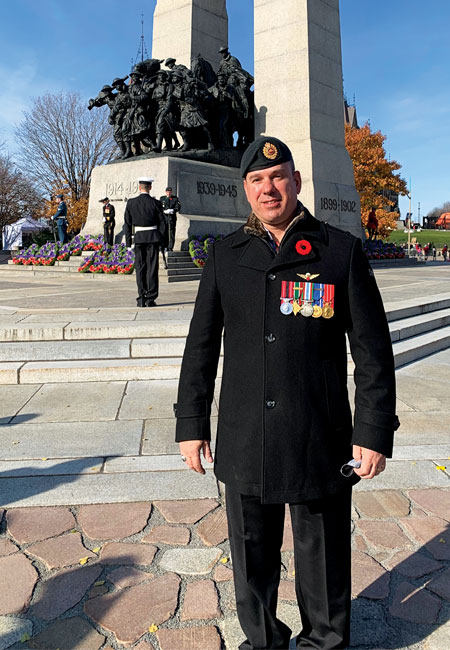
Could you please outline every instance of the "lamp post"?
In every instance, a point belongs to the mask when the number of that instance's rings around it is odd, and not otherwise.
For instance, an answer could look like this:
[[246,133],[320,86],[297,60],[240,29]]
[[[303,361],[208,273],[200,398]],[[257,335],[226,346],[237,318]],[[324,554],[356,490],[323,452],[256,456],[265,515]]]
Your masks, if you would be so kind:
[[411,257],[410,245],[411,243],[411,222],[412,212],[411,203],[412,199],[411,192],[411,178],[410,176],[409,191],[409,209],[408,230],[408,257]]

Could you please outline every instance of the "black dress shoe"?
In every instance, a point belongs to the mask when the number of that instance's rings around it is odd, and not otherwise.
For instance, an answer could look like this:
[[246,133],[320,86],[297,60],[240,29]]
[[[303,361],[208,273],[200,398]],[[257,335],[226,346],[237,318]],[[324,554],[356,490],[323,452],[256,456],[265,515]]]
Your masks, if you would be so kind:
[[137,307],[144,307],[145,305],[145,303],[143,299],[138,298],[136,302],[137,303]]
[[145,303],[145,307],[153,307],[157,306],[156,302],[154,301],[149,301]]

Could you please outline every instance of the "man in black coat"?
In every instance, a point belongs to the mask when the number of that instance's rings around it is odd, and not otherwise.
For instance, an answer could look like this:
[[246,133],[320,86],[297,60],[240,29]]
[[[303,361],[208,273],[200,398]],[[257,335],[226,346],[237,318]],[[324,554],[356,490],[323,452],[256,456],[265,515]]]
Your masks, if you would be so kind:
[[115,216],[115,208],[110,202],[108,196],[103,199],[99,201],[103,204],[103,217],[104,237],[105,243],[109,246],[113,246],[114,242]]
[[165,244],[166,225],[161,203],[149,195],[152,186],[153,178],[143,177],[138,179],[140,195],[128,200],[124,216],[124,231],[127,247],[132,248],[132,234],[134,229],[135,270],[138,289],[137,307],[151,307],[156,306],[155,301],[158,295],[158,280],[159,248]]
[[[329,650],[344,648],[349,644],[350,579],[351,486],[361,478],[370,479],[384,470],[387,456],[392,454],[393,433],[398,421],[395,415],[395,374],[390,336],[379,290],[358,238],[315,219],[297,199],[302,183],[287,146],[276,138],[264,137],[254,141],[243,155],[241,168],[246,194],[253,211],[245,225],[213,247],[203,272],[182,365],[176,411],[178,440],[183,460],[196,472],[204,473],[200,453],[210,462],[210,413],[223,334],[224,358],[215,459],[215,475],[226,485],[226,499],[238,618],[247,638],[239,649],[288,648],[291,630],[276,617],[285,503],[290,505],[294,539],[296,591],[303,625],[296,647]],[[355,365],[356,394],[354,424],[348,399],[346,333]],[[341,469],[352,457],[361,464],[350,477],[342,475]]]

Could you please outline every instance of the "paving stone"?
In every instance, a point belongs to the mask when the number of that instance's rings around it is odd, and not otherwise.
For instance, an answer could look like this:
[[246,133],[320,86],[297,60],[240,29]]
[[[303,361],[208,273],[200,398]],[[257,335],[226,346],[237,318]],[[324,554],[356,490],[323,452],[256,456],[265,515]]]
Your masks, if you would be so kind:
[[99,650],[105,641],[105,637],[97,632],[89,623],[79,616],[71,618],[65,619],[56,622],[27,642],[27,646],[35,650]]
[[450,602],[450,567],[442,573],[437,576],[432,578],[430,582],[426,584],[427,589],[432,591],[444,599]]
[[99,576],[102,571],[102,567],[98,565],[91,566],[81,566],[74,568],[64,570],[50,577],[41,584],[39,592],[33,603],[32,610],[34,616],[44,620],[53,620],[77,604],[83,597],[89,588]]
[[202,627],[186,628],[178,630],[159,630],[156,635],[160,644],[161,650],[194,650],[220,650],[221,646],[221,639],[215,627]]
[[363,492],[373,492],[375,484],[377,490],[408,490],[416,488],[431,487],[448,487],[449,483],[448,476],[443,472],[436,470],[436,466],[433,461],[422,461],[390,461],[387,465],[386,470],[378,476],[372,481],[364,480],[359,482],[354,488],[354,495]]
[[422,588],[418,588],[407,582],[403,582],[395,589],[392,604],[389,609],[391,615],[415,623],[431,624],[436,622],[441,606],[439,599],[432,595]]
[[429,489],[427,490],[411,490],[409,493],[410,498],[422,508],[434,515],[450,522],[450,491],[441,489]]
[[153,645],[149,642],[145,641],[143,641],[141,642],[135,646],[133,646],[133,650],[155,650]]
[[281,551],[292,551],[294,548],[294,542],[293,537],[292,524],[289,509],[290,508],[286,507],[285,520],[284,527],[283,540],[282,544]]
[[79,563],[80,559],[87,557],[93,559],[97,559],[97,555],[93,553],[83,545],[80,533],[70,533],[63,536],[54,538],[33,544],[26,549],[27,553],[40,560],[50,569],[64,567],[74,565]]
[[107,630],[113,633],[119,643],[130,644],[135,642],[148,631],[149,626],[153,624],[159,625],[169,619],[174,613],[177,607],[180,578],[172,573],[168,573],[148,583],[115,593],[109,594],[87,601],[84,606],[85,613],[93,620]]
[[141,542],[146,543],[161,543],[170,545],[185,546],[190,542],[190,532],[188,528],[184,527],[162,525],[160,526],[156,526],[151,530],[149,534],[142,538]]
[[444,565],[431,559],[419,552],[407,551],[400,551],[391,557],[383,562],[383,564],[387,569],[392,570],[411,578],[418,578],[441,569]]
[[233,649],[238,648],[240,644],[244,641],[246,637],[242,630],[237,616],[229,616],[219,623],[220,629],[225,642],[224,647],[228,649]]
[[361,535],[357,534],[353,534],[352,537],[352,548],[359,551],[366,552],[367,552],[368,549],[367,544],[365,540]]
[[224,582],[228,581],[233,580],[233,571],[229,568],[223,565],[219,565],[216,569],[214,575],[214,580],[217,582]]
[[172,571],[179,574],[190,575],[203,575],[209,573],[222,555],[222,550],[218,548],[201,549],[197,548],[193,549],[175,549],[167,550],[163,555],[160,561],[160,567],[167,571]]
[[352,595],[359,596],[376,600],[386,598],[389,593],[390,574],[371,557],[358,551],[352,551]]
[[197,619],[207,620],[221,617],[221,613],[219,608],[218,595],[215,584],[212,580],[202,580],[200,581],[188,583],[185,594],[181,616],[182,621]]
[[447,621],[442,625],[438,627],[425,639],[423,649],[426,650],[442,650],[450,647],[450,621]]
[[3,538],[1,539],[0,540],[0,557],[10,555],[19,551],[18,547],[14,544],[8,539],[7,538]]
[[13,554],[15,555],[0,558],[0,615],[9,614],[21,613],[27,608],[31,598],[33,590],[38,578],[38,573],[29,560],[22,554]]
[[0,402],[0,424],[6,424],[23,407],[38,389],[40,385],[9,384],[11,385],[2,385],[2,399]]
[[78,516],[78,520],[85,534],[92,539],[100,540],[125,538],[142,531],[146,525],[151,511],[151,504],[147,503],[110,503],[106,504],[82,506],[79,511]]
[[5,650],[17,642],[21,641],[22,636],[25,635],[31,636],[33,628],[32,622],[26,619],[7,616],[0,616],[0,650]]
[[279,586],[278,595],[281,600],[292,601],[296,602],[297,600],[295,588],[295,584],[293,581],[281,580]]
[[351,610],[351,647],[359,645],[373,649],[383,647],[389,633],[389,628],[385,619],[384,608],[381,603],[367,600],[363,598],[358,598],[352,601]]
[[42,540],[59,535],[68,530],[73,529],[76,525],[75,518],[68,508],[58,507],[33,507],[31,508],[9,509],[6,516],[8,530],[12,537],[21,544],[33,542]]
[[418,542],[425,545],[427,549],[433,556],[436,560],[446,560],[450,559],[450,529],[446,521],[437,517],[429,516],[425,518],[410,518],[402,522],[407,532]]
[[228,531],[226,511],[225,508],[219,508],[201,522],[197,528],[197,533],[206,546],[216,546],[224,541],[228,538]]
[[406,548],[411,546],[411,542],[395,522],[385,521],[376,521],[360,520],[357,525],[357,528],[371,544],[377,547],[382,547],[391,549],[398,548]]
[[219,506],[217,501],[210,499],[203,499],[199,500],[173,501],[154,501],[154,503],[168,523],[177,523],[192,524],[196,523],[207,514]]
[[118,542],[112,542],[104,545],[101,552],[100,559],[102,564],[111,565],[138,565],[145,566],[151,564],[158,549],[151,545],[146,545]]
[[122,589],[137,585],[155,578],[153,574],[148,572],[143,571],[130,566],[131,567],[120,567],[114,570],[107,575],[107,579],[117,587],[117,588]]
[[398,491],[389,490],[379,491],[354,493],[353,498],[354,503],[363,515],[372,518],[399,517],[404,517],[408,516],[410,508],[409,500]]

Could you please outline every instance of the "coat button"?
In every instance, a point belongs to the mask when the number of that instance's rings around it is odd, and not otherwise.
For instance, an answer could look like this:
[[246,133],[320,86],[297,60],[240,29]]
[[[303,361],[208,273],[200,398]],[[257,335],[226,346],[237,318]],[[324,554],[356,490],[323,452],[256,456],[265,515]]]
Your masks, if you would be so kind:
[[269,280],[274,281],[276,279],[276,275],[272,274],[270,274],[267,276]]
[[271,343],[275,342],[276,341],[276,337],[271,333],[265,336],[265,338],[266,342]]
[[268,409],[272,409],[276,406],[276,402],[272,400],[267,400],[266,402],[266,406]]

